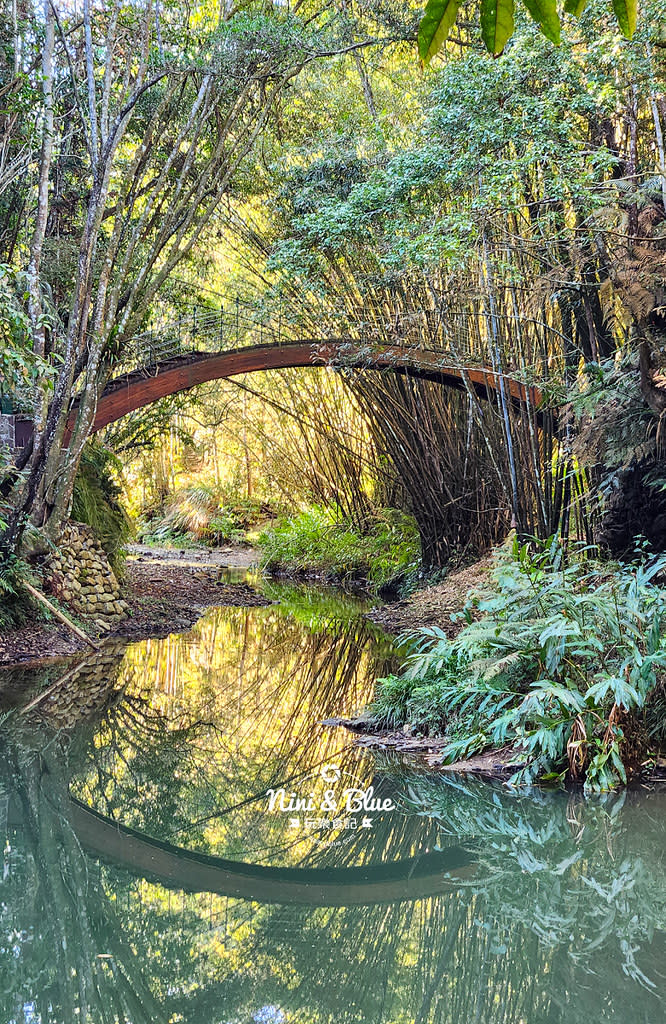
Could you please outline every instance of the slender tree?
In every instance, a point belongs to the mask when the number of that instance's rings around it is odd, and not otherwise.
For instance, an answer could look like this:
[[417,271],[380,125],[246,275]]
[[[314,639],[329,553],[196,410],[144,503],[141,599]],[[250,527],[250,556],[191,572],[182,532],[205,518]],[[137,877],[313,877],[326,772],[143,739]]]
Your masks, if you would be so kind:
[[[23,78],[32,76],[40,94],[39,121],[40,151],[32,184],[33,201],[23,229],[28,254],[24,275],[15,281],[29,319],[24,343],[41,359],[47,359],[57,370],[52,390],[42,389],[33,398],[34,440],[1,483],[11,511],[0,544],[5,551],[15,547],[28,520],[56,538],[70,503],[74,478],[94,418],[97,399],[111,363],[149,316],[176,267],[190,255],[284,91],[303,66],[326,51],[314,22],[317,10],[301,20],[287,12],[264,15],[258,7],[240,14],[202,4],[195,9],[143,0],[129,7],[117,0],[101,11],[85,0],[81,19],[66,5],[47,0],[42,7],[26,7],[24,24],[13,26],[13,52]],[[74,394],[79,400],[71,437],[66,426]]]

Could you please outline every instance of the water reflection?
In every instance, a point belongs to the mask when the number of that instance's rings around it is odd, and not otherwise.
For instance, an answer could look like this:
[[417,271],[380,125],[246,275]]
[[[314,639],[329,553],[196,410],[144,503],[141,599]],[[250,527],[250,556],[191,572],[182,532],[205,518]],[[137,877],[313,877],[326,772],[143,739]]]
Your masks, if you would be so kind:
[[[0,735],[0,821],[6,841],[0,899],[0,1020],[22,1024],[185,1022],[316,1024],[460,1024],[583,1024],[663,1021],[666,990],[666,796],[642,791],[587,802],[567,793],[524,792],[425,776],[339,748],[341,736],[312,726],[321,718],[346,713],[365,699],[370,678],[392,657],[385,644],[354,617],[292,598],[294,607],[212,612],[190,636],[134,646],[107,663],[100,701],[76,725],[50,714],[48,700],[5,719]],[[414,876],[409,898],[383,900],[371,906],[286,906],[181,889],[156,882],[144,865],[107,847],[102,863],[91,855],[71,794],[105,814],[175,847],[276,870],[337,872],[363,868],[369,887],[412,858],[438,857],[436,895]],[[342,846],[320,846],[267,813],[263,793],[269,784],[292,783],[335,755],[335,761],[399,805]],[[445,871],[459,851],[466,852],[470,868],[446,878]],[[60,685],[82,693],[81,675]]]
[[117,670],[115,686],[124,695],[109,710],[82,752],[82,766],[72,784],[77,796],[104,813],[155,836],[228,857],[270,858],[293,839],[276,831],[277,819],[267,820],[264,795],[270,787],[295,786],[320,764],[334,759],[344,768],[347,760],[357,761],[344,736],[319,724],[326,717],[351,714],[367,701],[374,678],[389,670],[396,660],[388,640],[365,621],[350,598],[298,588],[282,589],[283,603],[265,608],[210,610],[189,634],[131,645]]

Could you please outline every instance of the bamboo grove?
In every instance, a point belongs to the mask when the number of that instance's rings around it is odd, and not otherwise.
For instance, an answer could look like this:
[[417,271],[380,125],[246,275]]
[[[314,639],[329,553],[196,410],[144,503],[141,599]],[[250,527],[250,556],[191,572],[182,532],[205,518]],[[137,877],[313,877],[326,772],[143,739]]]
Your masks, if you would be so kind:
[[[648,469],[659,474],[657,412],[661,412],[652,363],[660,359],[662,274],[661,227],[664,217],[662,51],[645,38],[608,59],[602,89],[591,61],[599,56],[590,38],[576,50],[551,51],[529,33],[495,65],[469,55],[451,61],[427,88],[422,125],[412,146],[363,158],[339,147],[294,168],[281,188],[282,226],[271,217],[270,234],[234,218],[230,231],[244,236],[254,266],[268,260],[273,288],[309,337],[331,316],[353,337],[435,348],[462,366],[482,365],[540,386],[544,395],[543,407],[514,409],[499,389],[493,401],[482,403],[467,384],[461,393],[385,374],[347,375],[345,381],[366,417],[375,446],[389,464],[418,523],[426,562],[439,564],[470,543],[478,550],[503,537],[511,523],[524,535],[570,535],[584,541],[602,540],[619,553],[632,534],[648,531],[654,501],[640,523],[624,529],[620,506]],[[638,349],[651,351],[639,372]]]
[[[629,42],[602,3],[591,3],[555,47],[522,15],[500,59],[486,56],[474,22],[460,22],[441,54],[421,76],[412,50],[420,11],[396,4],[242,14],[202,8],[197,14],[112,11],[71,25],[54,12],[5,20],[2,202],[3,394],[34,414],[34,441],[2,471],[4,551],[15,549],[26,527],[56,537],[71,502],[98,395],[135,331],[188,314],[193,305],[213,310],[235,293],[255,303],[258,314],[315,341],[326,328],[363,344],[400,342],[438,350],[464,371],[460,391],[386,373],[282,376],[281,383],[242,381],[240,391],[216,389],[210,420],[236,429],[248,496],[268,474],[282,495],[311,499],[333,506],[363,529],[381,507],[397,506],[417,520],[424,565],[440,566],[461,553],[480,553],[515,528],[521,536],[568,536],[624,553],[639,533],[661,546],[661,443],[662,249],[666,179],[663,20],[662,0],[652,0]],[[117,431],[110,440],[120,452],[149,451],[174,431],[168,408],[198,417],[208,401],[171,405]],[[501,388],[483,402],[465,380],[464,369],[475,365],[540,388],[543,402],[517,408]],[[136,29],[145,55],[123,78],[121,57]],[[61,445],[70,402],[81,397],[70,447]]]

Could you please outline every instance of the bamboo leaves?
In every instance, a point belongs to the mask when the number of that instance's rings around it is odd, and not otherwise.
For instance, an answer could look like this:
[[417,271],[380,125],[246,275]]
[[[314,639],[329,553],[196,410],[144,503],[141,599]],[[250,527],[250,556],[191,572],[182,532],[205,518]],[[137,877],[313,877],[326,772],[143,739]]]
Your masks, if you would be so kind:
[[[419,55],[426,65],[446,43],[460,7],[460,0],[429,0],[419,27],[418,38]],[[481,34],[487,50],[494,55],[500,55],[514,31],[514,0],[481,0],[480,9]],[[556,0],[522,0],[531,17],[550,41],[559,46],[561,36],[561,23]],[[613,9],[620,29],[627,38],[631,38],[635,32],[637,20],[637,0],[612,0]],[[588,0],[564,0],[563,8],[566,13],[579,17],[587,5]]]
[[627,38],[631,38],[636,29],[637,15],[637,0],[613,0],[613,7],[620,29]]

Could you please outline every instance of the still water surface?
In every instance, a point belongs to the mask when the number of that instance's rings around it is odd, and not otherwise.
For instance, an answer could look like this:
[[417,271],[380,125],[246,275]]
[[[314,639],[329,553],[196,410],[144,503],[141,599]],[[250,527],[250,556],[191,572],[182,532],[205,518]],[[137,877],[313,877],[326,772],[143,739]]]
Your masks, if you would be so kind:
[[645,790],[585,801],[578,794],[513,791],[494,785],[437,777],[349,746],[347,733],[320,725],[323,719],[351,714],[367,701],[375,677],[391,670],[396,657],[389,641],[365,622],[362,603],[332,592],[266,585],[280,603],[264,608],[210,610],[190,633],[131,645],[109,644],[98,659],[0,676],[7,714],[0,728],[0,822],[5,846],[0,898],[0,1024],[163,1024],[180,1021],[195,1024],[469,1024],[662,1024],[666,1019],[666,795]]

